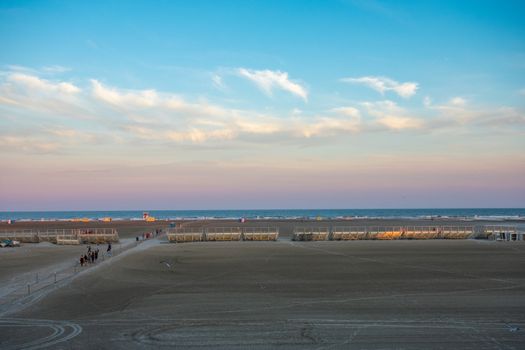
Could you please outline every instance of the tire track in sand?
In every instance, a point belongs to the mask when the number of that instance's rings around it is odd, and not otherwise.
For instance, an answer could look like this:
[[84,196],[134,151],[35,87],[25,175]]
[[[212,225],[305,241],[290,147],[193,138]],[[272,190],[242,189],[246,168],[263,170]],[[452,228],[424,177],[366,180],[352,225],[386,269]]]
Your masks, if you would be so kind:
[[7,344],[3,344],[3,349],[8,350],[16,350],[20,349],[31,350],[41,349],[56,345],[60,343],[65,342],[79,335],[82,331],[82,327],[75,323],[67,321],[61,321],[36,319],[0,318],[0,327],[10,327],[14,328],[19,327],[43,327],[51,329],[52,333],[46,336],[24,343],[11,345]]

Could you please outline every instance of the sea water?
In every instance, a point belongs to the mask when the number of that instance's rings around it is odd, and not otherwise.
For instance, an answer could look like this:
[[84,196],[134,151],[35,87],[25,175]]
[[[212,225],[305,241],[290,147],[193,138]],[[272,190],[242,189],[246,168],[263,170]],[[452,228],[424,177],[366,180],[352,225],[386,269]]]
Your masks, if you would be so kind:
[[263,210],[259,209],[227,210],[130,210],[108,211],[22,211],[0,212],[0,221],[13,220],[67,220],[77,218],[99,219],[110,216],[113,220],[140,220],[145,212],[159,220],[172,219],[237,219],[241,218],[252,219],[313,219],[320,218],[324,219],[347,218],[402,218],[409,219],[446,217],[459,219],[498,220],[525,220],[525,208],[441,208],[437,209],[271,209]]

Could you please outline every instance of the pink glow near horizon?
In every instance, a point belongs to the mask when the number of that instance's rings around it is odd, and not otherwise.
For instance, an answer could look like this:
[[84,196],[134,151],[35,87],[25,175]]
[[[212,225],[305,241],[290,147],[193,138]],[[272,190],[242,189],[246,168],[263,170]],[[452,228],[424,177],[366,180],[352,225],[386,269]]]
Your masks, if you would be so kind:
[[420,161],[378,164],[359,163],[357,169],[354,165],[319,161],[316,166],[303,165],[299,167],[226,165],[210,164],[197,166],[171,165],[148,167],[106,169],[102,171],[62,170],[36,170],[28,174],[11,169],[4,170],[1,186],[2,194],[0,210],[83,209],[128,209],[150,207],[162,209],[253,208],[323,208],[346,207],[350,208],[391,207],[445,207],[450,206],[477,207],[522,207],[525,196],[525,185],[521,175],[525,173],[525,163],[499,159],[490,164],[478,162],[422,163]]

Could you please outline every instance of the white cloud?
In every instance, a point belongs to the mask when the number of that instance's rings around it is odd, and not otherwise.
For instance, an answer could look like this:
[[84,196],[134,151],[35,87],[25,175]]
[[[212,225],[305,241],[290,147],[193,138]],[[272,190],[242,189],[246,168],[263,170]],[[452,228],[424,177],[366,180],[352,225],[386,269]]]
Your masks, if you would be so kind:
[[282,127],[278,123],[270,121],[260,122],[256,121],[244,120],[236,120],[235,124],[241,131],[249,133],[258,134],[272,134],[281,131]]
[[406,129],[419,129],[424,127],[425,125],[424,121],[420,118],[409,116],[407,116],[407,111],[400,107],[393,101],[385,100],[387,101],[371,102],[366,102],[362,104],[366,108],[369,115],[375,117],[373,124],[392,130],[398,131]]
[[252,70],[239,67],[238,72],[239,75],[248,79],[255,83],[259,88],[267,94],[272,95],[273,88],[279,88],[295,95],[301,98],[306,102],[308,98],[308,92],[304,86],[290,80],[287,72],[267,70]]
[[337,108],[333,108],[331,111],[347,116],[360,118],[361,114],[359,110],[357,108],[351,107],[339,107]]
[[315,136],[326,136],[343,133],[355,133],[361,130],[362,125],[361,112],[356,108],[347,106],[343,107],[334,108],[329,111],[332,115],[328,116],[320,116],[309,122],[299,119],[295,122],[297,123],[296,128],[302,136],[309,138]]
[[358,132],[360,129],[360,118],[355,118],[319,117],[315,121],[308,123],[303,123],[297,128],[302,136],[309,138],[315,136],[330,136],[330,135],[348,132]]
[[439,105],[434,105],[430,107],[439,113],[429,124],[429,127],[440,128],[455,128],[468,127],[472,129],[476,127],[490,128],[493,132],[497,129],[503,129],[508,128],[515,132],[519,132],[519,128],[525,126],[525,112],[522,110],[506,106],[496,108],[487,106],[483,107],[478,107],[472,106],[463,98],[459,97],[455,97],[450,99],[447,103]]
[[34,74],[16,72],[11,71],[0,75],[0,106],[11,106],[12,109],[18,109],[17,114],[25,114],[26,118],[47,117],[57,118],[88,119],[94,116],[89,110],[91,107],[86,99],[85,91],[78,86],[66,81],[48,80],[40,77]]
[[418,129],[423,127],[423,122],[416,118],[405,117],[395,116],[385,116],[377,120],[377,123],[386,127],[393,130],[414,129]]
[[389,100],[383,100],[385,101],[369,102],[363,102],[362,104],[367,110],[368,114],[377,117],[383,117],[388,115],[397,114],[402,114],[406,112],[394,102]]
[[464,98],[460,97],[455,97],[451,99],[449,103],[450,105],[458,107],[462,107],[466,105],[467,101]]
[[223,77],[217,74],[212,74],[212,80],[214,87],[215,87],[220,90],[224,90],[226,87],[222,78]]
[[425,107],[429,108],[432,104],[432,100],[429,96],[425,96],[423,100],[423,103]]
[[170,131],[166,133],[166,137],[170,140],[175,141],[181,143],[189,141],[196,144],[203,143],[210,140],[228,140],[232,139],[236,136],[233,131],[229,129],[203,130],[195,128],[192,128],[188,130],[183,132],[175,131]]
[[158,103],[159,98],[155,90],[147,90],[123,92],[116,89],[107,87],[95,79],[91,79],[92,87],[92,93],[95,98],[118,107],[126,108],[133,107],[151,107]]
[[45,93],[51,93],[58,92],[64,94],[76,94],[82,91],[78,87],[68,82],[60,82],[56,83],[48,80],[42,79],[36,76],[20,73],[13,73],[8,76],[8,81],[9,81],[30,90],[38,90]]
[[360,84],[367,86],[383,94],[388,91],[392,91],[404,98],[409,98],[415,94],[418,88],[418,83],[410,82],[400,83],[396,81],[389,78],[384,77],[368,76],[363,77],[355,78],[343,78],[342,81],[344,82]]
[[66,72],[71,71],[71,68],[66,67],[58,65],[52,65],[50,66],[46,66],[42,68],[42,71],[49,73],[62,73]]
[[125,90],[107,86],[96,80],[91,80],[92,86],[92,95],[95,99],[110,105],[120,110],[130,112],[139,111],[143,114],[145,110],[156,111],[163,115],[173,115],[173,112],[184,113],[188,116],[199,116],[203,115],[208,116],[223,116],[232,112],[220,106],[208,103],[204,101],[193,103],[189,102],[182,97],[174,94],[164,93],[160,93],[153,89],[141,90]]

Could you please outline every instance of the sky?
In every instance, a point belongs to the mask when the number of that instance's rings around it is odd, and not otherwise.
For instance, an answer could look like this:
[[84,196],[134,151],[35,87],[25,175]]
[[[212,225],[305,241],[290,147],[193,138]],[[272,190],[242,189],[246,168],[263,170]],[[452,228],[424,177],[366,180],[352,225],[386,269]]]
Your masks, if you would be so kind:
[[3,1],[0,6],[0,211],[37,210],[347,208],[525,207],[525,1],[290,1]]

